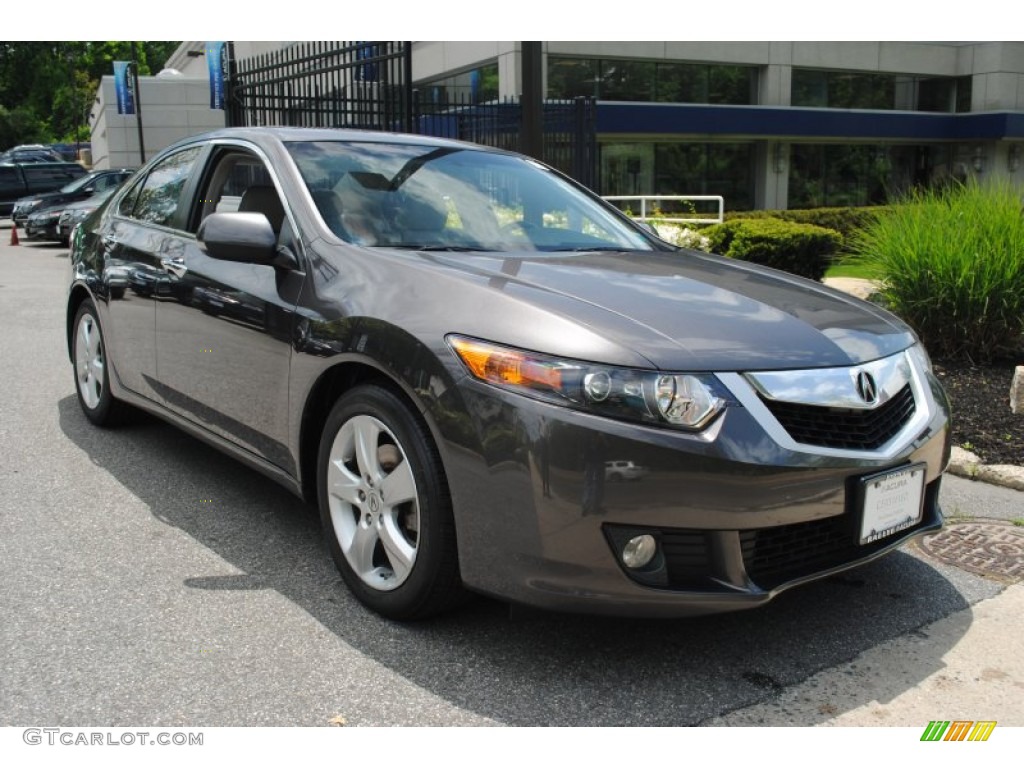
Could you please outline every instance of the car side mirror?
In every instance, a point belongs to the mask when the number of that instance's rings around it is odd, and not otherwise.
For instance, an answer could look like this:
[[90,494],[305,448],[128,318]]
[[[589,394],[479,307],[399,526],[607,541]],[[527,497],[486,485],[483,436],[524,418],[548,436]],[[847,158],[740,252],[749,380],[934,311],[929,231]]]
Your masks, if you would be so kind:
[[204,219],[197,233],[197,239],[202,250],[213,258],[229,261],[270,265],[274,264],[277,250],[277,237],[268,219],[264,214],[255,212],[225,212],[211,214]]

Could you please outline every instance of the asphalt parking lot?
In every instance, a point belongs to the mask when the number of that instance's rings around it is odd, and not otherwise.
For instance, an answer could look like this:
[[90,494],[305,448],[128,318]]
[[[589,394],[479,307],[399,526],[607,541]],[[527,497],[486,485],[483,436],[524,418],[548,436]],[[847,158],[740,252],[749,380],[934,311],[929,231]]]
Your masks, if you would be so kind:
[[[686,621],[608,620],[518,610],[481,598],[460,613],[422,624],[397,625],[368,612],[346,593],[324,547],[314,512],[285,490],[169,426],[144,416],[116,432],[94,429],[79,412],[63,338],[66,249],[30,243],[11,248],[6,222],[0,233],[0,346],[6,387],[0,405],[0,625],[0,725],[323,726],[341,717],[347,725],[677,726],[711,724],[864,724],[855,715],[898,701],[950,671],[958,646],[980,626],[994,641],[985,667],[1003,674],[985,682],[989,711],[948,713],[893,708],[879,724],[922,727],[937,716],[996,720],[1002,725],[1024,725],[1021,668],[1008,666],[1019,626],[1000,621],[999,607],[1023,588],[946,563],[913,547],[838,577],[787,593],[762,610]],[[1024,493],[948,478],[942,503],[964,518],[1024,519]],[[885,669],[909,647],[913,659],[892,675]],[[811,700],[803,707],[785,704],[789,696]]]

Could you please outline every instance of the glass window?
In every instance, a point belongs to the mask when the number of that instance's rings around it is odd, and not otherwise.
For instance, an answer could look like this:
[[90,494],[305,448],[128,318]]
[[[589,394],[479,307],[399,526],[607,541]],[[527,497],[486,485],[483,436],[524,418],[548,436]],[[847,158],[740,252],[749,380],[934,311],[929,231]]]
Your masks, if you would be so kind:
[[733,104],[737,105],[757,103],[757,69],[753,67],[739,66],[712,65],[708,67],[708,96],[707,103],[714,104]]
[[652,101],[655,81],[655,71],[656,65],[652,62],[644,62],[621,60],[606,60],[601,62],[600,98],[612,101]]
[[198,231],[199,223],[211,213],[244,211],[265,213],[276,233],[281,230],[284,220],[284,208],[267,168],[258,157],[239,149],[227,149],[222,151],[216,159],[216,165],[199,197],[198,211],[189,230]]
[[[754,208],[754,149],[752,143],[710,142],[676,142],[616,143],[609,142],[601,144],[601,193],[610,196],[649,195],[722,195],[728,210],[748,210]],[[658,205],[664,212],[717,213],[717,204],[698,201],[682,204],[666,201]],[[616,201],[619,207],[637,212],[640,201]]]
[[656,101],[674,103],[709,103],[707,68],[702,66],[682,63],[671,62],[669,63],[659,63],[657,67],[657,86]]
[[[754,207],[754,155],[752,143],[717,143],[657,144],[655,152],[656,176],[654,194],[665,195],[721,195],[724,199],[727,210],[748,210]],[[713,206],[695,205],[696,210],[718,210]]]
[[467,103],[480,103],[495,100],[499,95],[499,79],[497,63],[492,63],[441,79],[422,83],[416,86],[429,103],[438,103],[451,100]]
[[127,176],[120,174],[109,174],[98,177],[95,181],[95,191],[103,191],[112,187],[116,186],[122,182]]
[[[933,77],[877,73],[844,72],[793,68],[792,73],[791,105],[801,107],[822,107],[844,109],[864,109],[881,110],[902,109],[935,112],[951,112],[955,108],[960,111],[960,96],[958,82],[961,78]],[[967,91],[968,104],[970,99],[968,86]]]
[[25,164],[22,169],[30,188],[36,188],[40,186],[45,186],[52,189],[60,182],[76,179],[85,175],[84,168],[70,164],[53,165],[47,164]]
[[956,87],[955,110],[958,113],[970,112],[972,105],[972,90],[973,76],[963,76],[956,78]]
[[590,196],[536,162],[521,157],[460,148],[381,143],[324,141],[320,142],[295,142],[288,145],[324,221],[340,238],[359,245],[441,250],[548,251],[651,249],[651,242]]
[[[194,147],[174,154],[162,160],[150,170],[144,182],[122,201],[120,212],[137,219],[165,226],[173,226],[184,186],[190,175],[201,148]],[[126,209],[131,199],[130,208]]]
[[571,98],[588,95],[607,101],[626,101],[709,104],[755,104],[758,67],[735,65],[721,65],[663,61],[658,62],[610,59],[604,60],[548,57],[548,98]]
[[917,109],[921,111],[934,112],[952,112],[955,104],[955,93],[956,87],[954,79],[942,77],[944,78],[921,78],[918,82]]
[[911,188],[943,183],[950,175],[949,149],[941,145],[826,145],[795,144],[791,149],[789,183],[789,208],[877,205],[891,201]]
[[559,58],[549,56],[547,65],[548,85],[547,91],[550,98],[598,97],[599,93],[599,61],[591,59]]

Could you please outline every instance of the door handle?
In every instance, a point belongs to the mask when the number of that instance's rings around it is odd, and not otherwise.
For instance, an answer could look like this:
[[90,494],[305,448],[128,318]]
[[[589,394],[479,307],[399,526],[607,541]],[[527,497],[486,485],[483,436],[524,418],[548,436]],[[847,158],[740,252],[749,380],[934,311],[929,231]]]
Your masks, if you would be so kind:
[[183,278],[187,271],[187,267],[183,258],[177,257],[162,257],[160,261],[164,269],[168,272],[179,278]]

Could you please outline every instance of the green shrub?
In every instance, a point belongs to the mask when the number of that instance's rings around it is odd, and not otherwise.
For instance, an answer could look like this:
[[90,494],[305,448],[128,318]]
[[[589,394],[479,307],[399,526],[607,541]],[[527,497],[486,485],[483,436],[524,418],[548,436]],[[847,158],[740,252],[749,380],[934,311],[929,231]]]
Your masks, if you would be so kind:
[[801,224],[765,217],[766,218],[732,219],[701,232],[709,238],[712,252],[774,268],[814,280],[819,280],[823,277],[842,241],[841,235],[836,231],[808,224]]
[[989,362],[1020,353],[1024,339],[1024,228],[1019,191],[1006,184],[981,186],[971,183],[939,190],[914,192],[869,224],[854,242],[854,263],[864,265],[874,277],[883,281],[882,298],[885,304],[913,327],[935,357]]
[[810,224],[837,231],[842,235],[844,247],[848,243],[879,214],[888,210],[888,206],[876,206],[872,207],[836,207],[824,208],[764,211],[736,212],[726,213],[726,220],[737,218],[747,219],[754,218],[776,218],[797,223]]

